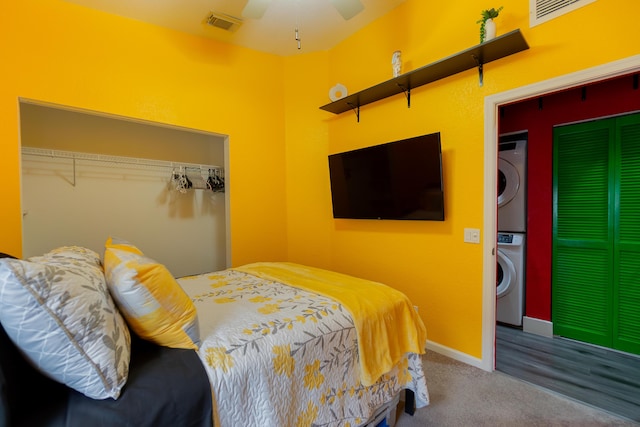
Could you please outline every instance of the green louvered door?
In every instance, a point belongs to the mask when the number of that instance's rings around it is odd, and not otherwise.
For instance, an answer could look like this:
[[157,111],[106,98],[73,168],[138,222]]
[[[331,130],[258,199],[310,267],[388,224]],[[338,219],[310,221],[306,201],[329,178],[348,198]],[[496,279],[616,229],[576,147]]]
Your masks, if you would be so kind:
[[613,137],[611,126],[600,121],[554,128],[554,186],[552,292],[552,320],[555,334],[610,347],[612,322],[611,315],[612,308],[610,292],[614,282],[609,268],[613,261],[612,244],[613,240],[611,208],[613,204],[613,192],[611,172],[611,146],[609,142]]
[[554,128],[554,151],[552,301],[552,318],[555,334],[617,349],[640,354],[640,114]]
[[617,140],[619,154],[616,159],[616,205],[619,205],[618,214],[615,220],[614,252],[615,266],[615,274],[613,302],[613,347],[620,350],[640,354],[640,115],[636,114],[632,116],[627,116],[617,119]]

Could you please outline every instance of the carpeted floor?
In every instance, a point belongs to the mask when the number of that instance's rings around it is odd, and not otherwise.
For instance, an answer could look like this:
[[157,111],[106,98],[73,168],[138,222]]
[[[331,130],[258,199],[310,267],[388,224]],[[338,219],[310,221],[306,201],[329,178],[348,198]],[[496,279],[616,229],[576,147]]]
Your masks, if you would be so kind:
[[538,427],[557,426],[578,427],[613,426],[638,427],[640,424],[631,421],[569,399],[499,372],[490,373],[430,351],[424,356],[426,377],[431,401],[430,405],[417,411],[413,417],[406,414],[399,407],[396,427],[497,426],[525,426]]

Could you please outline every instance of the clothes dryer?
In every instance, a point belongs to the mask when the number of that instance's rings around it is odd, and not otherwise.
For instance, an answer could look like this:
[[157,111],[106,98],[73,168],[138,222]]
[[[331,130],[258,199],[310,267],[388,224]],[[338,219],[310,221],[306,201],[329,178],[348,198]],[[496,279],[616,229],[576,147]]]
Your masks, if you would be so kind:
[[526,186],[527,140],[519,140],[517,141],[504,141],[499,142],[498,163],[498,231],[505,232],[525,232],[527,219],[526,202]]
[[497,298],[496,321],[517,326],[521,326],[524,313],[525,279],[525,235],[520,233],[498,233],[497,238],[498,249],[497,256],[496,294]]

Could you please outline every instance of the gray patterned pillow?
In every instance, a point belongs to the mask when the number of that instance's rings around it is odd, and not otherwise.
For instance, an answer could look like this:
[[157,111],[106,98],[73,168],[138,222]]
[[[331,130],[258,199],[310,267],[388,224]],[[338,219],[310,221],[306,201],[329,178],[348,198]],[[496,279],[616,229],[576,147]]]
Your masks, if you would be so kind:
[[0,259],[0,321],[11,339],[31,362],[44,374],[94,399],[118,398],[128,376],[131,343],[129,331],[107,289],[99,255],[88,249],[77,247],[61,247],[40,257],[34,257],[27,260]]

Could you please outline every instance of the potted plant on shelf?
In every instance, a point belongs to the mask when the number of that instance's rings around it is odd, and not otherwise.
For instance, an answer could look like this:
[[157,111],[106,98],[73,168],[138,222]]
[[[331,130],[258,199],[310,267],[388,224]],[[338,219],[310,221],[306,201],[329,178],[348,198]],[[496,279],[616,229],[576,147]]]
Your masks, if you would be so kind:
[[480,43],[490,40],[494,38],[496,34],[496,29],[494,19],[498,17],[500,12],[503,8],[501,5],[498,9],[493,8],[481,11],[482,18],[476,22],[480,24]]

